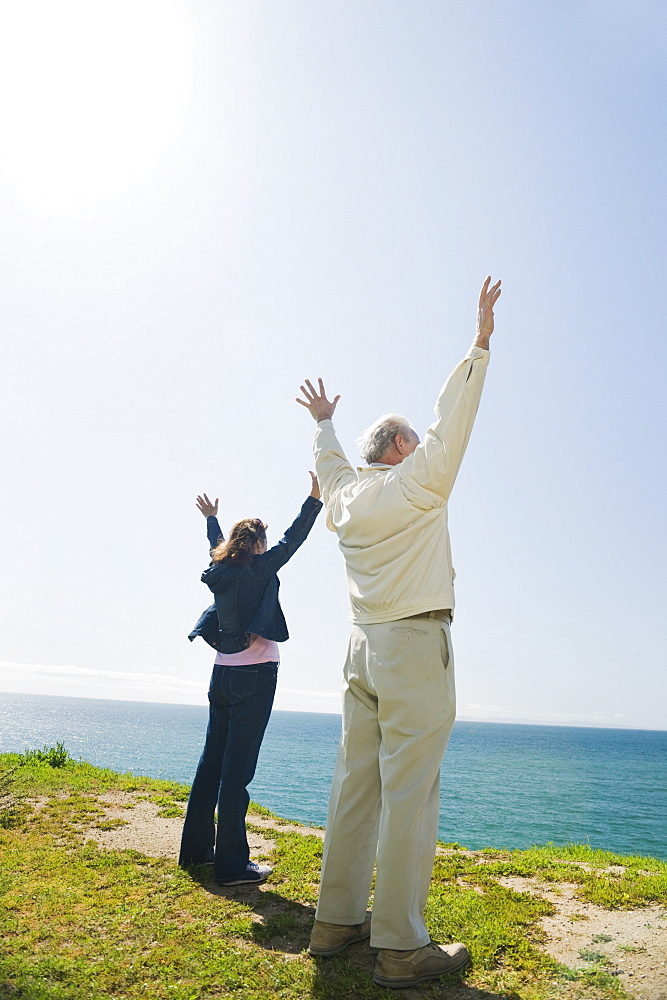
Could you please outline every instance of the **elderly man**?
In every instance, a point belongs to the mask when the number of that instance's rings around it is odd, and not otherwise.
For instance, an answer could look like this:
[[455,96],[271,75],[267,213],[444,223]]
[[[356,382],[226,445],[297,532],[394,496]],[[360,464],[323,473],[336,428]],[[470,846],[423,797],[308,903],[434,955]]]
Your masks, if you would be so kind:
[[[438,945],[432,942],[423,917],[434,860],[439,818],[439,769],[455,718],[455,689],[450,624],[454,604],[453,575],[446,507],[474,424],[489,358],[489,340],[494,328],[493,308],[501,292],[488,276],[480,292],[476,339],[463,361],[452,371],[435,404],[436,421],[427,430],[423,444],[405,418],[392,414],[381,418],[357,441],[368,468],[353,470],[337,440],[331,420],[340,396],[328,401],[321,378],[316,390],[309,380],[300,388],[305,399],[297,399],[317,421],[314,449],[317,473],[327,511],[327,527],[337,532],[346,567],[353,624],[344,671],[343,727],[330,798],[319,899],[309,950],[312,955],[330,956],[369,936],[379,952],[373,980],[380,985],[400,989],[457,970],[470,960],[464,944]],[[372,917],[365,913],[376,858],[376,879]]]

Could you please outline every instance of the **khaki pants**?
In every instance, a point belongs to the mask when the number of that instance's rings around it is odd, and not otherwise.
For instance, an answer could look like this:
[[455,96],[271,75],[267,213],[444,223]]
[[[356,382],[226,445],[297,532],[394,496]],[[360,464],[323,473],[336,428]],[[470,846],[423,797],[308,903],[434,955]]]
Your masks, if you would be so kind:
[[430,939],[423,917],[435,854],[439,815],[439,769],[455,718],[455,686],[449,622],[424,618],[409,618],[382,624],[353,625],[344,672],[343,727],[330,798],[317,919],[345,925],[361,923],[365,916],[376,855],[377,867],[373,908],[371,946],[407,950],[426,945]]

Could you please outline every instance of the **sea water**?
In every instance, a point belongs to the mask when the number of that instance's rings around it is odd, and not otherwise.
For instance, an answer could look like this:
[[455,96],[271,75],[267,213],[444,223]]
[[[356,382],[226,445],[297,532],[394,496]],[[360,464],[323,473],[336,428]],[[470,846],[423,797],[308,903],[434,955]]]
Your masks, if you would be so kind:
[[[442,767],[440,838],[476,849],[486,846],[520,848],[534,844],[576,842],[628,854],[645,854],[667,859],[667,731],[519,725],[457,721]],[[207,707],[0,693],[0,752],[17,752],[62,742],[73,757],[116,770],[190,783],[202,748],[207,722]],[[282,816],[305,823],[325,824],[328,794],[340,730],[339,715],[274,711],[267,729],[256,775],[249,789],[253,799]]]

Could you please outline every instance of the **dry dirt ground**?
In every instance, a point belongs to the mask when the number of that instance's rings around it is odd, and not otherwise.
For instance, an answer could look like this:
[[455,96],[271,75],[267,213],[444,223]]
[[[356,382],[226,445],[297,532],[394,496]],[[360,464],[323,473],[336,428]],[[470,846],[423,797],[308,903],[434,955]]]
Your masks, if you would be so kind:
[[[556,913],[541,920],[547,936],[546,951],[555,958],[569,967],[580,967],[584,964],[580,951],[603,953],[611,963],[608,968],[618,974],[625,989],[637,1000],[667,1000],[667,907],[651,906],[633,910],[608,910],[576,899],[574,884],[541,884],[538,880],[513,877],[499,880],[516,891],[537,894],[553,903]],[[157,817],[158,806],[148,800],[138,800],[135,794],[114,792],[98,796],[107,809],[106,819],[122,819],[128,824],[108,831],[93,827],[86,834],[102,846],[111,849],[133,849],[154,857],[177,858],[182,819]],[[249,832],[250,854],[261,855],[272,849],[271,830],[279,829],[324,835],[322,830],[291,825],[282,827],[269,819],[253,814],[251,820],[253,826],[267,828],[266,836]],[[461,995],[474,1000],[477,990],[467,989]],[[402,997],[420,996],[415,990],[401,991]],[[252,892],[271,890],[269,882]],[[493,1000],[488,993],[478,995]],[[362,964],[370,964],[370,955]]]

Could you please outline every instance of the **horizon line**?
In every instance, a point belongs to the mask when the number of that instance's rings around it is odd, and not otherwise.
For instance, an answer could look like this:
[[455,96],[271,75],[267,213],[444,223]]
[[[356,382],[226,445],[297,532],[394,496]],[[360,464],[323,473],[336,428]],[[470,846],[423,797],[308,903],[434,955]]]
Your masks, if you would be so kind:
[[[649,732],[667,732],[667,726],[661,729],[646,725],[630,725],[608,721],[581,720],[571,719],[567,721],[557,721],[541,719],[537,716],[529,718],[510,717],[502,718],[493,718],[477,716],[465,711],[456,716],[456,722],[468,722],[480,724],[519,725],[559,728],[587,728]],[[176,707],[206,708],[208,703],[153,701],[143,698],[96,697],[88,695],[61,695],[57,694],[0,690],[0,697],[7,695],[15,695],[28,698],[50,698],[66,700],[73,699],[87,701],[117,702],[124,704],[162,705]],[[315,714],[341,717],[341,712],[318,708],[288,708],[274,707],[273,712],[291,712],[299,714]]]

